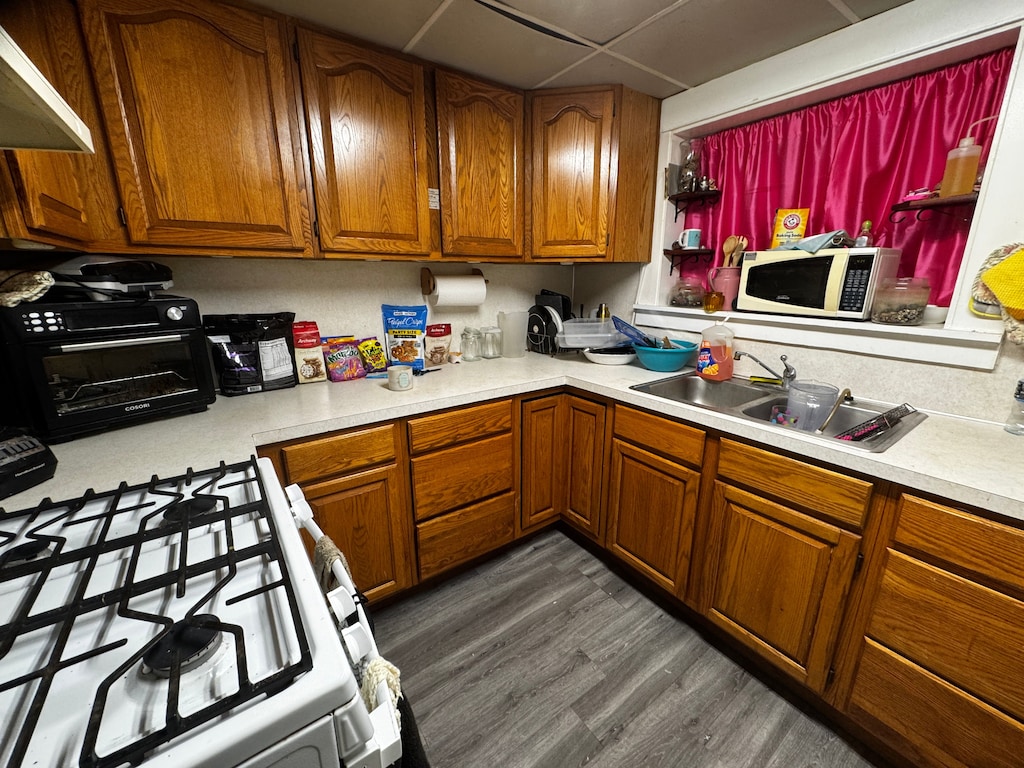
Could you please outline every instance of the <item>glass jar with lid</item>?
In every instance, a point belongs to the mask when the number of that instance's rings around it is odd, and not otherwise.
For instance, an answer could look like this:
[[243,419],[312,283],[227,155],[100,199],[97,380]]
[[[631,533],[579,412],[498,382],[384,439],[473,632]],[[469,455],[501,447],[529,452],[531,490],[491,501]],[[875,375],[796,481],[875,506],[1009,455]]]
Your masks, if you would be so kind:
[[464,361],[477,361],[481,359],[483,335],[479,329],[474,327],[465,327],[461,336],[461,359]]
[[917,325],[921,323],[930,298],[930,285],[927,277],[904,277],[902,278],[887,278],[882,280],[875,294],[871,311],[871,321],[878,323],[904,325]]
[[491,359],[501,357],[502,349],[502,331],[497,325],[481,328],[482,339],[481,354],[484,359]]

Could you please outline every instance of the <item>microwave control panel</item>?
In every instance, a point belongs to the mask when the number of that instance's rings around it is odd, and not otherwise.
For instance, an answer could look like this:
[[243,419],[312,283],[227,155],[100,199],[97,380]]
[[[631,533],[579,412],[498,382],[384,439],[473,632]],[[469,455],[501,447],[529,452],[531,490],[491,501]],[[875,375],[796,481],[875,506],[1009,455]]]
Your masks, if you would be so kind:
[[850,256],[841,292],[839,306],[840,311],[863,312],[866,304],[874,259],[874,254],[856,254]]

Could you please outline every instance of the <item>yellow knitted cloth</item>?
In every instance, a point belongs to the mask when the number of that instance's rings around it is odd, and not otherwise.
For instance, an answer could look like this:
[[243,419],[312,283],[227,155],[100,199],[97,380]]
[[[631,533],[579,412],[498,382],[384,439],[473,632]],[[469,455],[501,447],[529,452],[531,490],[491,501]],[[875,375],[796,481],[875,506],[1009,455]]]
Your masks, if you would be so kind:
[[1010,254],[1004,259],[982,273],[981,279],[998,300],[1005,312],[1015,319],[1024,321],[1024,247]]

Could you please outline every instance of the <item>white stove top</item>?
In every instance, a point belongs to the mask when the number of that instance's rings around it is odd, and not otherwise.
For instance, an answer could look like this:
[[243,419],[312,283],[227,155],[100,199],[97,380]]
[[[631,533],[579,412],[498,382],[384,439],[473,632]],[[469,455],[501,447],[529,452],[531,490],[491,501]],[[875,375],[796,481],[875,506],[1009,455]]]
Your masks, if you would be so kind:
[[276,478],[267,483],[253,461],[104,493],[88,493],[81,499],[0,515],[0,766],[117,766],[133,763],[187,766],[235,764],[275,743],[354,698],[356,684]]

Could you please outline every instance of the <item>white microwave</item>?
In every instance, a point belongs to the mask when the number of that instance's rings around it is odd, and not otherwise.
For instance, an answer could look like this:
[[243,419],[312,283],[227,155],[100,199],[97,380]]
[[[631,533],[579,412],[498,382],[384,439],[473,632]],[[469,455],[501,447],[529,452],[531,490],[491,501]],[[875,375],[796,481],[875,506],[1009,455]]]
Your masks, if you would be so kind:
[[866,247],[822,249],[812,254],[801,250],[777,250],[744,252],[741,263],[740,282],[735,306],[736,310],[802,316],[862,320],[869,318],[875,292],[883,279],[896,276],[901,254],[899,249]]

